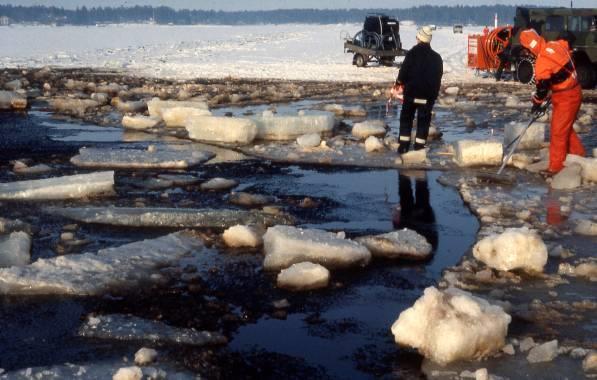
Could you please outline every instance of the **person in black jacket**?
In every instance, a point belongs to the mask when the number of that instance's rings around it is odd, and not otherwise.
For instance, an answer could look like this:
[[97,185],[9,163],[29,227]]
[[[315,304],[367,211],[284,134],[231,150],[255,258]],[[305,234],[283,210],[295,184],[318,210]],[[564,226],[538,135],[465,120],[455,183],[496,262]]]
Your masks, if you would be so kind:
[[426,145],[431,118],[431,114],[434,103],[438,96],[443,72],[443,62],[441,56],[431,48],[432,31],[430,27],[425,26],[418,30],[416,37],[417,43],[406,55],[398,75],[394,88],[398,93],[403,92],[404,99],[400,117],[400,136],[399,153],[403,154],[409,151],[414,117],[417,111],[417,132],[414,146],[415,150],[424,149]]

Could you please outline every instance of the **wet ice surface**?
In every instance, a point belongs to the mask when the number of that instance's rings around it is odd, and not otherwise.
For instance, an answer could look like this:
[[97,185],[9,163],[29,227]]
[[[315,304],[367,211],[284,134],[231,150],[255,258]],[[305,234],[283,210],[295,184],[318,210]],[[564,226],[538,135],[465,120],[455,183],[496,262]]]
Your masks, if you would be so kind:
[[[443,268],[456,264],[476,240],[478,222],[464,206],[458,192],[437,184],[438,172],[399,171],[382,169],[342,169],[318,166],[274,165],[261,161],[241,161],[182,171],[116,172],[116,197],[83,201],[52,202],[43,206],[66,207],[108,206],[131,207],[231,208],[226,193],[200,192],[198,183],[152,188],[161,174],[191,175],[202,182],[215,177],[233,178],[241,183],[235,190],[278,197],[277,203],[299,218],[301,227],[345,231],[349,237],[383,233],[406,226],[426,236],[434,248],[432,258],[422,264],[377,260],[364,269],[333,271],[329,289],[300,295],[275,289],[275,276],[261,272],[262,256],[254,250],[225,249],[219,243],[203,257],[196,274],[180,268],[172,270],[181,280],[161,288],[139,289],[131,295],[109,295],[102,299],[81,299],[43,298],[15,299],[3,296],[0,319],[7,328],[0,331],[0,367],[13,372],[31,367],[49,367],[70,362],[100,368],[100,373],[131,365],[122,361],[123,356],[131,357],[140,346],[86,339],[74,336],[82,321],[90,312],[130,314],[149,319],[161,319],[174,326],[226,331],[232,343],[223,352],[224,356],[239,354],[246,358],[239,370],[260,368],[269,364],[267,357],[279,358],[282,368],[271,377],[299,369],[338,378],[370,378],[391,374],[395,377],[420,375],[420,357],[396,347],[389,329],[400,313],[417,299],[424,288],[436,283]],[[2,204],[5,217],[23,218],[40,228],[33,241],[32,259],[55,256],[60,246],[72,254],[116,246],[165,234],[172,229],[127,229],[85,224],[76,226],[74,234],[85,242],[84,249],[61,242],[59,236],[70,220],[40,213],[41,204]],[[525,119],[518,111],[503,110],[496,118],[489,117],[486,109],[465,104],[454,108],[436,107],[436,123],[444,134],[443,140],[449,143],[461,138],[485,139],[499,133],[507,121]],[[32,114],[28,118],[52,131],[59,154],[52,163],[64,174],[74,174],[68,160],[82,144],[110,144],[128,139],[121,129],[57,121],[42,113]],[[391,128],[389,135],[397,136],[399,115],[395,112],[386,117],[384,103],[366,104],[369,119],[384,118]],[[189,353],[169,346],[166,362],[181,370],[188,365]],[[295,114],[297,110],[323,107],[318,101],[302,101],[276,107],[278,114]],[[215,108],[216,116],[231,112],[237,117],[249,112],[257,115],[271,106]],[[564,297],[587,293],[591,285],[580,280],[557,289]],[[147,142],[164,141],[166,137],[134,133],[133,145],[147,146]],[[207,311],[220,303],[227,320],[242,320],[231,327]],[[239,160],[238,154],[217,147],[218,160]],[[572,326],[573,335],[594,334],[594,325]],[[519,191],[524,196],[545,195],[544,189],[530,187]],[[272,309],[272,302],[287,298],[291,306],[278,310]],[[299,207],[305,197],[313,198],[316,208]],[[2,182],[14,181],[14,176],[3,169],[0,175]],[[473,118],[477,127],[466,129],[464,117]],[[580,210],[575,210],[572,218],[589,217]],[[572,246],[587,243],[570,238]],[[363,118],[344,119],[349,125]],[[190,290],[197,286],[204,292],[197,294]],[[359,105],[348,101],[347,106]],[[530,288],[529,297],[536,293]]]

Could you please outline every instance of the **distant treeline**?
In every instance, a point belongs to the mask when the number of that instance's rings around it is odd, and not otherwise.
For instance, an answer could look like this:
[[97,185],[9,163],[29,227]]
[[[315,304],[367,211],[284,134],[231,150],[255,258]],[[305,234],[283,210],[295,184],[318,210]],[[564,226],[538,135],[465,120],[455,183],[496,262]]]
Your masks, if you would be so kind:
[[360,23],[368,13],[381,13],[396,17],[400,20],[412,20],[418,23],[428,23],[440,25],[449,25],[457,23],[484,25],[492,24],[496,12],[501,24],[512,23],[515,15],[515,7],[502,5],[486,6],[420,6],[404,9],[339,9],[333,10],[311,9],[289,9],[265,11],[231,11],[177,10],[167,7],[136,6],[132,7],[83,7],[72,10],[57,7],[0,5],[0,16],[6,16],[14,23],[68,24],[79,25],[90,25],[112,23],[131,23],[154,22],[160,24],[174,24],[181,25],[204,24],[238,25],[249,24],[276,24],[299,23],[324,24],[347,23]]

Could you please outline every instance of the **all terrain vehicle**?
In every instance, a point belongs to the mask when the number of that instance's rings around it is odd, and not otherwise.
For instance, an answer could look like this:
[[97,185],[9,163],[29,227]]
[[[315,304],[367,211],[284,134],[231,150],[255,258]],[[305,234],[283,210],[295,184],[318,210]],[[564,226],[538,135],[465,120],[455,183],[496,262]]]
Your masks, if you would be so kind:
[[369,62],[375,61],[386,66],[392,66],[394,62],[395,57],[405,55],[406,51],[402,49],[402,46],[399,33],[399,24],[398,20],[382,14],[374,14],[366,16],[362,30],[356,33],[354,37],[345,39],[344,46],[344,52],[353,53],[353,64],[359,67],[364,67]]
[[562,8],[531,8],[517,7],[511,49],[510,62],[515,69],[516,77],[521,83],[531,83],[534,79],[534,57],[520,45],[519,35],[522,30],[532,28],[547,40],[553,40],[566,37],[573,51],[572,56],[581,86],[586,89],[594,88],[597,80],[597,8],[590,9]]

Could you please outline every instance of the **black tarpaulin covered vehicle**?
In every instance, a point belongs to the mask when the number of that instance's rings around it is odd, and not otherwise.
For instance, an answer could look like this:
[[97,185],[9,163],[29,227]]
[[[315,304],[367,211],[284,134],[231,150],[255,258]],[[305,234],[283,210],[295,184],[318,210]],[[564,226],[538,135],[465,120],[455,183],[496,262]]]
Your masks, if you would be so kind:
[[402,46],[399,33],[399,23],[397,19],[381,14],[371,14],[366,17],[364,22],[363,29],[355,34],[352,39],[347,38],[344,43],[344,50],[349,53],[353,53],[353,63],[359,67],[364,67],[369,62],[378,62],[383,65],[392,66],[396,56],[405,55],[406,51],[402,49]]

